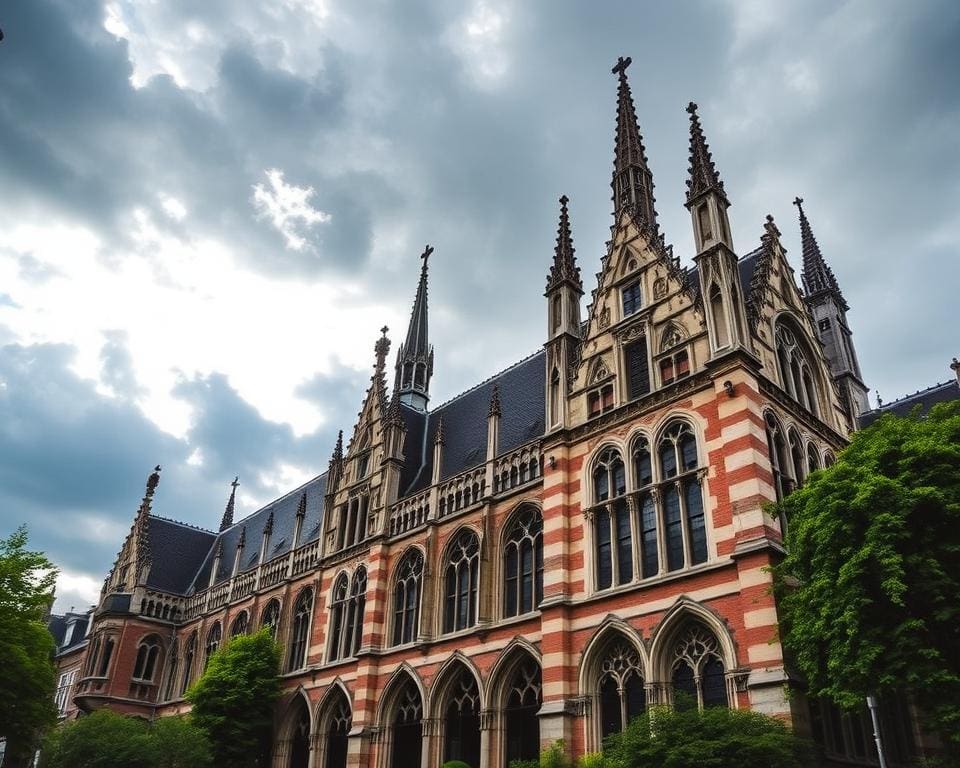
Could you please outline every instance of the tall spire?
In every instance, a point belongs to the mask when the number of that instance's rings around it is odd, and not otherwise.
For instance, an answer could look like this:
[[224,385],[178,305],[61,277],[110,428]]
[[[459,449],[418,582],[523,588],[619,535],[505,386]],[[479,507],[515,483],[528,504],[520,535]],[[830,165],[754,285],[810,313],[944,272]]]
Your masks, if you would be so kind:
[[726,204],[730,205],[725,194],[724,187],[715,166],[700,123],[696,103],[690,102],[686,110],[690,116],[690,158],[689,177],[687,181],[687,198],[686,203],[688,207],[699,197],[710,191],[716,192]]
[[611,71],[619,77],[614,167],[612,183],[615,216],[619,217],[622,211],[631,209],[639,225],[649,227],[655,234],[658,230],[652,175],[649,169],[636,116],[632,95],[626,75],[626,69],[632,63],[630,58],[620,57]]
[[231,492],[225,508],[219,529],[221,532],[232,526],[234,513],[236,488],[239,484],[237,475],[231,485]]
[[547,278],[546,294],[563,283],[571,284],[581,295],[583,292],[580,270],[575,259],[567,205],[569,201],[568,196],[564,195],[559,198],[561,208],[553,263]]
[[398,350],[396,365],[395,392],[401,396],[401,402],[424,411],[429,400],[429,384],[433,371],[433,350],[428,339],[428,300],[427,296],[428,280],[428,260],[434,249],[428,244],[421,256],[422,264],[420,276],[409,325],[405,340]]
[[145,570],[151,563],[152,557],[149,535],[148,519],[151,511],[152,499],[159,483],[161,467],[156,465],[153,472],[149,475],[146,485],[145,493],[135,521],[136,540],[135,563],[135,580],[138,584]]
[[803,285],[808,298],[818,293],[828,291],[835,292],[839,299],[845,312],[849,309],[843,297],[836,279],[831,269],[825,262],[808,220],[802,207],[803,199],[798,196],[793,202],[798,207],[801,233],[803,267],[801,274]]

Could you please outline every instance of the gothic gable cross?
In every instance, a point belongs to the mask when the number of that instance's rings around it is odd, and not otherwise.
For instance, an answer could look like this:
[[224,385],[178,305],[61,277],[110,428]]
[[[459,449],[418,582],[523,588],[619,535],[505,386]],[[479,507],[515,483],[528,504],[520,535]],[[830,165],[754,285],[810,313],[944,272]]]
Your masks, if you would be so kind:
[[619,57],[616,65],[611,69],[612,73],[617,74],[624,78],[626,70],[632,62],[632,60],[629,56],[625,58],[621,56]]
[[425,246],[425,249],[420,258],[424,261],[424,265],[426,265],[428,259],[435,249],[429,244]]

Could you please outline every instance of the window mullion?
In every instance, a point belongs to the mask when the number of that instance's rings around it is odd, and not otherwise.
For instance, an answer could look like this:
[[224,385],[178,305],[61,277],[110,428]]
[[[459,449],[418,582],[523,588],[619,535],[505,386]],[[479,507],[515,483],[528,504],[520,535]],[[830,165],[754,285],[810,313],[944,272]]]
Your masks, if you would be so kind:
[[639,512],[640,506],[637,499],[637,493],[627,495],[627,510],[631,531],[631,544],[633,567],[632,581],[638,581],[641,577],[641,568],[640,537],[642,534],[642,527],[639,523]]
[[687,506],[682,479],[678,477],[675,481],[675,485],[677,494],[680,511],[680,526],[683,546],[684,560],[684,567],[689,567],[692,561],[690,534],[688,530],[688,521]]
[[666,535],[665,515],[662,500],[662,495],[661,486],[654,486],[651,490],[654,503],[654,509],[657,522],[657,529],[656,544],[658,552],[657,575],[661,576],[665,574],[667,566]]

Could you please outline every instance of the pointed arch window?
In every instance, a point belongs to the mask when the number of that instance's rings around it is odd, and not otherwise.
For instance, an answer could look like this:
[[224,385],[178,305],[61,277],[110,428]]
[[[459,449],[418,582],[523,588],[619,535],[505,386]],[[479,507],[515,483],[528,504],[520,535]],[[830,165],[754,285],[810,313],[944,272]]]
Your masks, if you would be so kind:
[[560,420],[560,411],[561,407],[560,398],[560,374],[558,369],[554,367],[551,374],[550,381],[550,401],[549,405],[550,411],[550,426],[557,425]]
[[313,590],[308,587],[301,591],[294,606],[294,613],[290,643],[290,649],[288,661],[288,672],[303,668],[306,664],[310,623],[313,606]]
[[349,588],[346,574],[342,573],[335,583],[331,608],[330,662],[354,656],[359,649],[362,636],[367,578],[365,567],[359,566],[349,583]]
[[173,699],[175,694],[176,680],[179,662],[179,645],[178,641],[174,640],[171,646],[169,657],[167,663],[166,681],[162,698],[165,702]]
[[477,597],[479,577],[479,541],[476,533],[469,529],[463,529],[456,536],[449,549],[444,574],[444,632],[458,631],[474,625],[477,617]]
[[715,635],[699,623],[693,622],[680,634],[674,646],[672,665],[672,682],[674,706],[678,708],[693,707],[728,706],[728,701],[725,671],[720,647]]
[[115,639],[109,635],[104,641],[98,671],[97,673],[99,677],[106,677],[110,667],[110,663],[115,646]]
[[808,474],[818,471],[821,467],[821,464],[819,452],[816,446],[813,442],[810,442],[807,447],[807,470]]
[[222,637],[222,628],[220,622],[216,621],[208,633],[205,649],[204,665],[205,670],[213,654],[218,650]]
[[261,616],[261,627],[266,627],[274,640],[276,640],[279,625],[280,615],[280,602],[276,599],[271,599],[268,603]]
[[480,697],[475,677],[464,668],[456,678],[448,695],[448,701],[444,713],[444,762],[459,760],[470,766],[480,766]]
[[399,693],[392,725],[392,755],[391,764],[392,768],[407,768],[420,765],[423,741],[423,705],[420,693],[413,681],[408,679]]
[[534,506],[525,506],[516,515],[507,535],[504,550],[504,617],[510,617],[524,614],[537,609],[543,597],[543,547],[542,538],[543,524],[541,512]]
[[329,718],[326,730],[326,768],[346,768],[348,748],[348,735],[350,731],[352,722],[352,716],[349,704],[343,693],[338,691],[334,702],[329,709]]
[[653,481],[653,464],[649,442],[641,435],[634,441],[632,448],[632,457],[635,481],[638,488],[636,503],[639,518],[638,523],[640,551],[640,574],[643,579],[657,575],[659,570],[659,528]]
[[247,634],[249,623],[249,613],[245,610],[239,613],[232,623],[230,630],[230,637],[233,638]]
[[659,465],[661,480],[660,492],[663,500],[667,571],[672,571],[706,562],[708,556],[705,515],[700,477],[701,473],[696,437],[688,423],[678,420],[667,427],[658,443]]
[[527,658],[518,664],[511,678],[507,692],[505,709],[506,731],[506,765],[515,760],[537,760],[540,749],[540,736],[538,712],[542,703],[542,680],[540,665],[533,658]]
[[160,652],[160,640],[155,636],[151,636],[143,640],[139,645],[132,677],[136,680],[147,682],[153,682],[154,675]]
[[192,671],[196,655],[198,643],[198,634],[195,630],[190,636],[186,646],[183,663],[183,672],[180,691],[181,696],[185,693],[188,688],[191,681]]
[[788,442],[792,473],[796,487],[801,487],[805,476],[806,463],[804,453],[802,440],[796,430],[791,429],[788,435]]
[[597,589],[603,589],[630,582],[633,577],[632,526],[626,496],[626,471],[620,452],[612,448],[604,451],[598,458],[593,471],[593,484],[594,498],[599,503],[594,512],[596,575]]
[[646,698],[641,660],[635,648],[625,641],[621,640],[611,646],[607,652],[601,665],[598,687],[600,703],[601,737],[605,738],[611,734],[621,732],[636,717],[642,714],[646,707]]
[[723,297],[719,286],[713,284],[709,293],[709,303],[712,323],[714,328],[717,350],[730,346],[730,338],[727,315],[724,305]]
[[393,644],[398,645],[415,641],[419,630],[419,612],[424,560],[422,551],[414,547],[405,554],[397,570],[396,583],[394,589],[394,611]]
[[795,486],[795,481],[792,474],[793,470],[792,463],[785,438],[783,429],[778,419],[771,411],[765,415],[765,422],[769,454],[773,475],[776,500],[780,501],[792,492]]
[[690,374],[690,362],[689,351],[684,334],[678,326],[672,324],[662,333],[658,365],[660,377],[660,385],[665,386]]
[[775,341],[778,370],[782,388],[797,402],[815,416],[820,415],[819,398],[810,355],[806,350],[808,346],[805,338],[799,330],[788,327],[786,322],[781,320],[776,326]]

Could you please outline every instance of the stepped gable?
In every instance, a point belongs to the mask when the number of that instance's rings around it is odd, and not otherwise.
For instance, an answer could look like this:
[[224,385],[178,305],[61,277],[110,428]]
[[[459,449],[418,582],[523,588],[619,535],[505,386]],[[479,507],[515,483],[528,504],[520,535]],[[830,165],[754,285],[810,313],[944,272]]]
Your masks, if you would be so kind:
[[921,414],[925,414],[936,404],[960,399],[960,384],[955,380],[935,384],[930,387],[863,413],[859,418],[859,428],[862,429],[870,425],[883,415],[890,413],[900,416],[908,416],[914,408],[919,406]]
[[153,558],[146,583],[147,588],[178,594],[186,594],[196,573],[216,540],[217,536],[213,532],[161,517],[151,515],[147,521]]
[[207,588],[217,546],[223,545],[223,553],[214,583],[220,583],[230,578],[242,529],[246,528],[246,539],[238,572],[242,573],[257,568],[264,529],[273,513],[273,528],[265,560],[270,560],[290,551],[296,527],[296,514],[302,495],[306,492],[307,504],[306,516],[298,545],[318,539],[327,475],[326,472],[263,507],[219,534],[205,553],[206,557],[191,575],[192,591],[201,591]]
[[545,374],[544,351],[533,354],[435,409],[426,416],[426,427],[419,443],[415,444],[408,438],[406,448],[408,464],[419,467],[410,486],[402,494],[407,496],[429,487],[433,469],[433,447],[439,419],[443,417],[444,439],[440,480],[448,479],[485,462],[488,419],[491,392],[495,383],[499,388],[502,414],[500,418],[498,456],[544,435],[545,393]]

